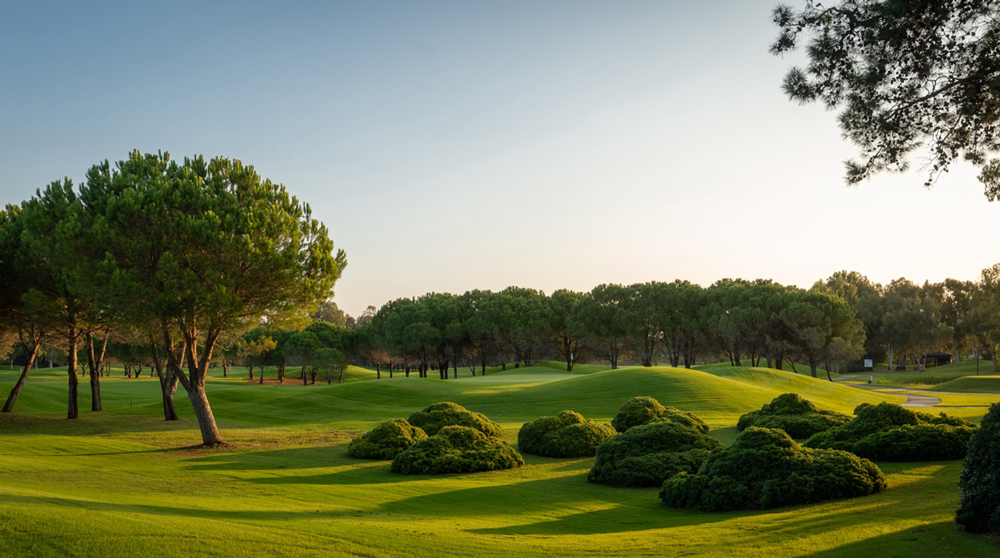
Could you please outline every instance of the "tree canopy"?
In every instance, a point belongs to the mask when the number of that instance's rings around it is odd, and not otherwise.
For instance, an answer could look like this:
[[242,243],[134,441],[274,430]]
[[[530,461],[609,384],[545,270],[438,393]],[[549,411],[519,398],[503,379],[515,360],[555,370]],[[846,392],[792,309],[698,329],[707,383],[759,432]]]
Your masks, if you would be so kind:
[[778,5],[772,16],[780,31],[770,50],[777,55],[792,51],[807,39],[808,66],[789,70],[783,88],[791,99],[806,103],[818,101],[833,109],[840,109],[839,122],[845,136],[861,148],[861,160],[846,161],[846,181],[853,185],[882,171],[907,171],[911,152],[924,148],[930,185],[959,157],[980,168],[987,198],[994,202],[1000,194],[1000,100],[1000,3],[988,0],[843,0],[831,6],[807,0],[801,10]]

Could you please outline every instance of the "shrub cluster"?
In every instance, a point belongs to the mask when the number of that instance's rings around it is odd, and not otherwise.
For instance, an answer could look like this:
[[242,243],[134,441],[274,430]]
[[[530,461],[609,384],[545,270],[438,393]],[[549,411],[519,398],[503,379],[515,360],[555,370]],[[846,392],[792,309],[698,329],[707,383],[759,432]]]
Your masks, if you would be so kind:
[[917,412],[889,403],[874,405],[865,403],[858,406],[855,410],[856,417],[844,425],[813,435],[804,444],[809,447],[844,450],[869,459],[888,461],[917,461],[962,459],[966,456],[968,443],[975,429],[973,424],[963,419],[942,414],[936,417],[926,413]]
[[743,431],[752,426],[784,430],[791,438],[802,439],[808,438],[814,434],[845,424],[853,418],[838,412],[818,409],[814,404],[795,393],[787,393],[778,396],[770,403],[763,406],[759,411],[755,411],[742,415],[737,423],[738,430]]
[[558,416],[543,417],[524,424],[518,434],[518,448],[521,452],[550,457],[578,457],[595,456],[596,446],[617,433],[612,427],[586,419],[578,413],[569,410],[560,412]]
[[725,511],[741,509],[766,509],[789,505],[813,503],[827,500],[868,495],[885,489],[887,485],[883,474],[873,462],[843,451],[804,448],[782,430],[748,427],[731,447],[714,450],[696,474],[680,474],[664,481],[659,497],[668,507],[712,511]]
[[625,432],[633,427],[646,424],[658,420],[666,420],[690,427],[703,433],[707,433],[709,428],[702,420],[693,414],[670,407],[665,407],[652,397],[634,397],[621,406],[610,424],[619,432]]
[[588,475],[588,481],[610,485],[644,487],[661,485],[665,479],[681,472],[695,473],[708,456],[711,450],[719,446],[719,442],[709,437],[705,433],[685,425],[662,420],[658,420],[628,429],[625,433],[607,439],[597,447],[595,463]]
[[392,459],[414,444],[427,439],[427,435],[421,428],[410,425],[405,419],[391,419],[381,423],[372,430],[364,435],[353,439],[348,448],[348,456],[356,458],[386,460]]
[[463,426],[445,426],[439,430],[437,434],[415,444],[395,457],[390,468],[393,472],[405,474],[428,474],[465,473],[507,469],[522,466],[524,462],[520,454],[504,442],[489,436],[474,428]]
[[980,426],[972,436],[968,448],[968,453],[959,483],[962,493],[955,520],[965,531],[1000,535],[1000,457],[1000,403],[994,403],[982,420]]
[[449,402],[440,402],[431,405],[421,411],[413,413],[408,419],[409,424],[422,428],[427,435],[432,436],[444,427],[456,425],[473,428],[491,437],[500,438],[505,433],[502,427],[482,414],[469,411],[460,405]]

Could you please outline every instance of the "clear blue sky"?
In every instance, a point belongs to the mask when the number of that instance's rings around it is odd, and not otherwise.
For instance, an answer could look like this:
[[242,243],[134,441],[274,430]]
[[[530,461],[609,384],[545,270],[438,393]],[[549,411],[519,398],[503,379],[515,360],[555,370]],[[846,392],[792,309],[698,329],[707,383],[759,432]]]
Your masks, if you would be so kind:
[[834,114],[818,106],[798,106],[780,92],[782,75],[801,58],[774,58],[767,51],[775,32],[768,16],[776,0],[571,2],[118,2],[2,2],[0,12],[0,202],[20,202],[51,181],[67,176],[79,181],[92,163],[123,159],[131,149],[239,158],[309,203],[348,257],[348,265],[335,300],[352,315],[393,298],[442,291],[519,286],[588,290],[598,283],[685,279],[706,285],[722,277],[766,278],[804,286],[839,269],[855,269],[882,283],[902,275],[914,280],[971,279],[1000,259],[992,229],[1000,206],[987,203],[972,169],[959,165],[928,191],[921,172],[880,177],[855,189],[844,187],[842,162],[856,151],[840,138]]

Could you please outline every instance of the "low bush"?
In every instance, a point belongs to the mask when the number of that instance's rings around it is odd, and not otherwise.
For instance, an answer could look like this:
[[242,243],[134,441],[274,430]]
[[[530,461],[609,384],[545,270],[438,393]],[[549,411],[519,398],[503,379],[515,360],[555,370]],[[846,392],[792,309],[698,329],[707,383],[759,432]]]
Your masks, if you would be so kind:
[[759,411],[755,411],[742,415],[737,423],[738,430],[743,431],[752,426],[784,430],[791,438],[802,439],[808,438],[814,434],[845,424],[853,419],[849,415],[827,410],[820,410],[811,402],[794,393],[787,393],[779,396],[770,403],[763,406]]
[[348,448],[348,456],[355,458],[385,460],[390,460],[414,444],[427,439],[427,435],[421,428],[410,425],[405,419],[391,419],[381,423],[369,432],[352,440]]
[[767,509],[789,505],[814,503],[828,500],[869,495],[885,489],[887,485],[883,474],[873,462],[843,451],[809,449],[798,444],[784,431],[749,426],[730,447],[713,451],[696,474],[680,474],[664,481],[660,494],[661,501],[668,507],[709,511],[718,511]]
[[1000,535],[1000,459],[1000,403],[994,403],[982,420],[980,426],[972,436],[968,448],[968,453],[959,482],[961,493],[960,503],[956,516],[956,521],[964,530],[974,533],[982,533]]
[[415,412],[407,419],[410,424],[421,428],[429,436],[435,435],[438,431],[447,426],[463,426],[473,428],[491,437],[500,438],[505,433],[502,427],[482,414],[469,411],[460,405],[449,402],[440,402],[431,405],[421,411]]
[[855,410],[856,417],[844,425],[814,435],[805,442],[807,447],[844,450],[865,458],[888,461],[918,461],[963,459],[966,455],[968,442],[976,426],[963,419],[942,414],[936,417],[927,413],[917,412],[889,403],[874,405],[865,403],[858,406]]
[[521,452],[550,457],[579,457],[594,456],[597,446],[606,439],[617,433],[612,427],[592,421],[573,411],[563,411],[557,416],[543,417],[524,424],[518,434],[518,448]]
[[508,469],[521,466],[525,463],[520,454],[507,444],[476,429],[464,426],[445,426],[435,435],[415,444],[395,457],[390,468],[393,472],[405,474],[429,474],[464,473]]
[[588,481],[617,486],[633,486],[637,487],[658,486],[666,479],[681,472],[696,472],[711,450],[719,446],[719,442],[700,431],[685,425],[667,421],[659,420],[631,428],[623,434],[609,438],[598,446],[594,465],[588,475]]
[[641,396],[633,398],[622,405],[613,419],[611,425],[619,432],[624,432],[633,427],[646,424],[658,420],[665,420],[688,426],[703,433],[707,433],[709,428],[702,420],[693,414],[670,407],[665,407],[652,397]]

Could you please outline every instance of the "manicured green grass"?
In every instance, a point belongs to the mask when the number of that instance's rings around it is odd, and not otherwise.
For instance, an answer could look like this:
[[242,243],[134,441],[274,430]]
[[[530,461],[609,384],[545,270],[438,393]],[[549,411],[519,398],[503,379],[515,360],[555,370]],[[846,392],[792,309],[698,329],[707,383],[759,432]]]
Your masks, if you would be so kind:
[[[0,418],[0,556],[501,556],[683,555],[688,556],[1000,556],[1000,547],[985,538],[958,532],[953,523],[960,463],[883,464],[891,489],[873,497],[761,512],[714,514],[681,512],[660,507],[655,489],[618,489],[585,482],[592,459],[549,459],[525,455],[527,466],[509,471],[435,477],[390,474],[387,463],[347,459],[346,446],[351,436],[387,418],[403,417],[433,401],[452,400],[503,423],[511,443],[521,422],[570,408],[606,422],[630,396],[651,395],[665,404],[701,414],[721,440],[732,440],[738,415],[757,408],[785,391],[796,391],[822,407],[849,412],[860,402],[901,401],[901,397],[860,390],[787,372],[716,367],[706,371],[665,368],[600,371],[571,375],[544,365],[448,381],[402,377],[317,386],[248,384],[243,378],[210,379],[210,400],[229,446],[218,449],[185,449],[200,440],[183,389],[177,395],[180,424],[161,421],[157,380],[104,378],[105,413],[84,412],[77,421],[64,420],[65,371],[40,371],[29,381],[15,414]],[[0,371],[0,394],[14,382],[15,372]],[[89,387],[81,383],[81,409],[89,409]]]
[[[968,377],[976,377],[976,361],[964,361],[938,367],[931,367],[923,371],[891,371],[881,370],[859,373],[857,377],[845,380],[845,383],[864,384],[868,382],[870,376],[873,380],[873,384],[888,387],[901,387],[923,389],[933,389],[957,379]],[[979,376],[993,375],[993,362],[981,360],[979,364]],[[938,388],[944,391],[966,391],[960,383],[957,389]],[[994,392],[1000,392],[999,385]]]
[[949,381],[935,386],[929,389],[933,391],[973,393],[991,393],[995,394],[1000,393],[1000,376],[968,376]]

